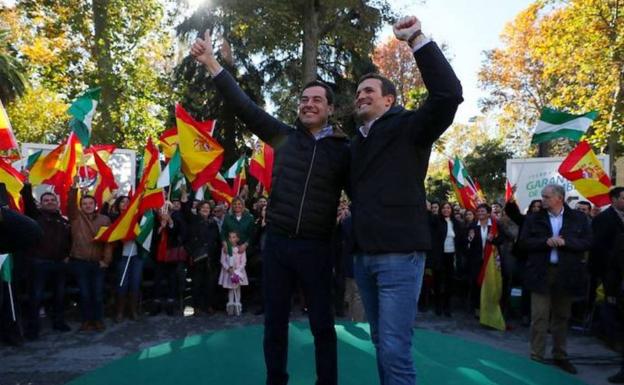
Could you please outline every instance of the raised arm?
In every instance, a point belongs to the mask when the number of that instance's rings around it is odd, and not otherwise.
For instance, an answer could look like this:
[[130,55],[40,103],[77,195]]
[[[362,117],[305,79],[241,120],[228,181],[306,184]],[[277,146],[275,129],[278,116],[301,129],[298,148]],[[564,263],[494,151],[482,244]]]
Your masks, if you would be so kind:
[[461,84],[447,60],[437,45],[422,34],[420,21],[414,16],[403,18],[396,23],[393,28],[396,38],[406,42],[414,52],[414,56],[428,92],[428,96],[424,103],[411,117],[411,138],[418,144],[430,145],[441,136],[444,131],[451,125],[459,104],[463,101]]
[[250,131],[273,147],[275,147],[280,143],[280,139],[289,133],[293,128],[281,122],[266,112],[255,103],[243,92],[234,79],[217,61],[213,51],[209,32],[207,30],[203,39],[197,39],[190,51],[197,61],[204,65],[213,78],[214,83],[228,104],[232,106],[238,117],[246,124]]

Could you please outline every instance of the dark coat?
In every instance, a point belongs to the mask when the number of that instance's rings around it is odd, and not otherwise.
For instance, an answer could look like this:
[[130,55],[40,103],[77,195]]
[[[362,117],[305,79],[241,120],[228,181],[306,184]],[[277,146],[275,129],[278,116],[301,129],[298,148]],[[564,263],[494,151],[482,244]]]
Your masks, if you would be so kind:
[[619,253],[622,246],[622,234],[624,234],[624,223],[612,206],[601,213],[593,219],[592,225],[594,240],[589,261],[589,267],[592,274],[605,280],[605,288],[607,296],[617,296],[620,292],[620,284],[622,277],[622,273],[620,259],[622,257]]
[[[426,257],[430,260],[430,267],[435,270],[439,270],[443,268],[444,246],[448,231],[448,227],[444,218],[438,215],[431,215],[432,248]],[[463,233],[463,227],[455,218],[451,218],[451,221],[455,235],[454,241],[456,260],[461,261],[462,249],[465,245],[463,241],[465,237]]]
[[21,194],[24,204],[25,214],[36,221],[43,231],[43,236],[39,242],[31,242],[29,248],[26,253],[29,257],[59,261],[69,257],[71,248],[71,230],[69,222],[59,211],[53,212],[47,212],[38,208],[33,197],[31,184],[25,184],[21,192]]
[[33,243],[39,242],[42,238],[42,230],[36,221],[13,210],[6,207],[0,207],[0,254],[9,253],[13,253],[27,249]]
[[221,240],[225,242],[228,238],[228,232],[234,231],[238,233],[239,237],[239,244],[247,243],[248,247],[252,247],[253,238],[255,233],[255,221],[253,216],[248,211],[244,211],[240,220],[237,220],[234,214],[226,214],[221,230]]
[[192,260],[207,255],[210,260],[215,261],[220,258],[221,243],[220,238],[219,229],[216,223],[212,217],[205,218],[200,215],[191,213],[191,204],[183,203],[182,207],[182,211],[187,224],[187,229],[186,248]]
[[[592,231],[586,215],[573,209],[566,205],[564,209],[562,227],[559,235],[565,240],[565,246],[558,249],[558,274],[555,281],[557,286],[567,294],[571,296],[581,296],[586,294],[587,272],[587,267],[584,261],[584,253],[590,250],[592,243]],[[527,259],[525,279],[525,284],[530,291],[546,295],[549,291],[547,282],[551,248],[545,243],[553,234],[548,213],[545,209],[537,213],[527,215],[523,224],[522,232],[519,237],[519,246],[527,252]]]
[[332,236],[340,194],[347,184],[349,165],[349,141],[345,134],[335,128],[333,135],[317,140],[298,120],[293,127],[274,118],[256,105],[238,86],[230,74],[224,70],[214,77],[214,82],[226,101],[254,134],[274,148],[274,164],[272,178],[272,186],[267,209],[267,223],[270,229],[288,236],[296,238],[330,240]]
[[451,124],[458,106],[463,99],[460,83],[446,59],[436,44],[431,42],[419,49],[414,55],[429,95],[421,107],[414,111],[398,106],[393,107],[372,124],[369,134],[365,139],[359,131],[352,141],[351,150],[351,184],[353,224],[355,241],[358,249],[366,254],[401,253],[429,250],[432,244],[426,207],[424,181],[433,144]]

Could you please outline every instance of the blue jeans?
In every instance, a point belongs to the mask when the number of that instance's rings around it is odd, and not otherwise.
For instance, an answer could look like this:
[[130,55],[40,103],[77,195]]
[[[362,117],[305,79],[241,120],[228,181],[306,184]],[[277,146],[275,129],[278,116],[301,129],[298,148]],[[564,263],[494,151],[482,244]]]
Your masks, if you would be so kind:
[[407,254],[398,254],[356,255],[354,261],[354,273],[369,322],[371,331],[371,338],[376,349],[378,370],[381,385],[414,385],[416,381],[416,375],[411,352],[413,328],[425,265],[425,252],[414,252]]
[[70,262],[70,266],[76,278],[79,287],[80,295],[80,302],[82,322],[91,321],[102,321],[103,317],[103,300],[104,280],[105,270],[99,266],[99,262],[93,262],[74,259]]
[[[140,255],[135,255],[131,257],[125,256],[121,257],[116,266],[116,279],[115,286],[118,294],[123,295],[130,293],[138,293],[140,290],[142,275],[144,261]],[[126,263],[128,266],[125,276],[123,276],[124,270],[126,269]],[[122,276],[124,281],[122,283]],[[129,257],[130,259],[128,264]]]

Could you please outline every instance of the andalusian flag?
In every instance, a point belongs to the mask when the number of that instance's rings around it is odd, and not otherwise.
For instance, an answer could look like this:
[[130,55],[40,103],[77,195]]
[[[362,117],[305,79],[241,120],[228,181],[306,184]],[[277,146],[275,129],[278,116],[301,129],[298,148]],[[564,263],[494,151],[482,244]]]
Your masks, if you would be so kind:
[[98,86],[97,88],[89,89],[74,101],[68,110],[68,113],[73,116],[72,120],[70,122],[70,127],[77,136],[84,147],[87,147],[90,139],[92,128],[92,121],[100,96],[101,89]]
[[249,165],[249,173],[259,181],[268,193],[270,193],[274,158],[274,153],[273,148],[261,141],[257,143]]
[[585,141],[581,141],[570,153],[563,161],[558,170],[559,173],[573,184],[578,192],[584,196],[589,201],[598,206],[603,206],[611,204],[609,196],[609,191],[612,186],[610,179],[589,144]]
[[246,174],[245,169],[247,165],[247,157],[243,155],[243,156],[236,161],[227,171],[225,177],[227,179],[234,179],[233,192],[237,195],[239,194],[242,187],[246,182]]
[[139,224],[140,229],[136,239],[137,243],[146,251],[150,251],[151,247],[154,229],[155,221],[155,216],[153,211],[149,210],[143,215]]
[[9,150],[18,149],[18,145],[15,137],[13,133],[11,125],[9,121],[8,116],[0,100],[0,151],[5,150]]
[[34,165],[38,160],[41,156],[43,152],[43,150],[38,150],[27,157],[26,165],[26,169],[29,170],[31,170]]
[[464,208],[472,210],[475,210],[480,202],[484,201],[483,193],[478,185],[470,176],[462,161],[456,156],[454,160],[448,160],[451,184],[460,205]]
[[176,147],[176,149],[166,166],[159,176],[157,183],[157,187],[173,186],[175,182],[179,177],[181,169],[181,159],[179,150]]
[[598,112],[594,111],[579,115],[575,115],[547,108],[543,108],[532,138],[532,144],[540,143],[558,138],[567,138],[573,141],[579,141],[593,122],[598,117]]
[[[500,306],[500,301],[502,294],[502,278],[500,256],[496,246],[494,246],[491,242],[487,241],[483,253],[483,262],[478,279],[478,283],[481,288],[480,297],[480,323],[498,330],[504,331],[506,327]],[[498,226],[496,220],[492,217],[489,233],[495,238],[498,234]]]
[[210,135],[215,123],[214,121],[197,122],[178,104],[176,107],[176,116],[180,153],[182,161],[182,171],[190,182],[194,190],[207,183],[216,175],[220,168],[223,161],[223,147]]
[[162,151],[166,159],[168,159],[172,157],[178,146],[179,140],[177,129],[178,128],[174,127],[163,132],[159,138],[159,143],[162,149]]
[[22,212],[21,198],[20,191],[22,190],[24,183],[24,176],[11,165],[1,160],[0,161],[0,183],[4,183],[6,187],[9,197],[11,200],[9,203],[12,208]]
[[210,193],[213,198],[218,202],[226,202],[229,204],[231,203],[234,197],[234,192],[224,177],[219,173],[207,184]]
[[12,273],[13,267],[12,258],[11,254],[0,254],[0,276],[1,280],[8,283],[12,283]]

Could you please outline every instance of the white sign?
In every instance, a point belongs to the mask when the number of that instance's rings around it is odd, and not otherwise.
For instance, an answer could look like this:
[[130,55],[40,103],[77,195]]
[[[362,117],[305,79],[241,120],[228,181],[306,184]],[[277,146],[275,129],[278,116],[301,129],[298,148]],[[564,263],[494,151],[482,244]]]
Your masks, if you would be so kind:
[[[131,189],[134,191],[136,176],[136,153],[134,150],[122,149],[115,149],[107,163],[111,169],[119,188],[115,195],[127,195]],[[34,143],[22,143],[22,159],[26,159],[31,155],[42,149],[42,156],[53,150],[58,145],[53,145]],[[46,186],[37,186],[34,190],[35,199],[38,199],[40,195],[48,189]]]
[[[516,194],[516,199],[521,210],[526,210],[532,200],[541,199],[541,191],[547,184],[555,184],[562,185],[566,192],[566,201],[587,200],[575,188],[573,184],[558,173],[558,169],[565,157],[550,157],[548,158],[508,159],[506,164],[507,176],[511,184],[517,186]],[[605,170],[609,170],[609,163],[608,156],[604,155],[596,155]]]

